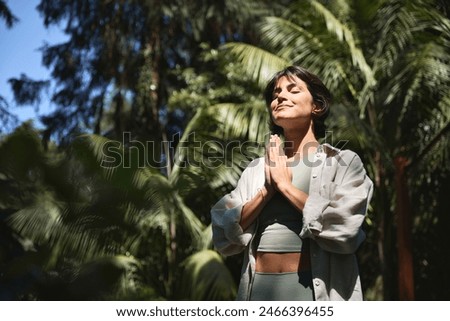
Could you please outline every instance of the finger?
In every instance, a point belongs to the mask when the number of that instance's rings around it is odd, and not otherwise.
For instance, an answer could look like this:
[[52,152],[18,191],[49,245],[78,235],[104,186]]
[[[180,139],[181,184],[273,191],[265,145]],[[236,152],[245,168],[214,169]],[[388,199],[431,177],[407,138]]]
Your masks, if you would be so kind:
[[271,157],[270,154],[273,143],[274,145],[273,140],[273,135],[271,135],[269,140],[267,144],[266,145],[266,155],[265,153],[266,158],[266,162],[268,165]]
[[271,162],[271,166],[276,166],[277,156],[276,149],[275,142],[272,142],[272,145],[269,150],[269,157]]
[[280,156],[282,155],[278,156],[278,160],[279,166],[286,167],[287,167],[286,164],[287,164],[287,160],[286,156]]
[[266,155],[266,164],[269,168],[274,166],[274,160],[273,151],[273,147],[271,146],[273,143],[274,142],[270,141],[267,148]]
[[282,148],[282,142],[279,136],[277,135],[275,135],[274,139],[276,151],[277,156],[278,155],[284,155],[284,152]]
[[266,151],[265,158],[265,163],[266,169],[268,166],[269,168],[271,164],[270,153],[270,148],[268,147]]
[[278,155],[283,156],[285,155],[283,145],[283,143],[280,137],[278,136],[276,136],[275,141],[276,139],[277,151]]

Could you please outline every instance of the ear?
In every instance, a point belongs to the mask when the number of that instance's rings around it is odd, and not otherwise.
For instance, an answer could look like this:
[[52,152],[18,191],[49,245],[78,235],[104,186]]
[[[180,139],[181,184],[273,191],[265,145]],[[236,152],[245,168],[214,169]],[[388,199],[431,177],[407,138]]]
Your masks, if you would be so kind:
[[319,105],[318,107],[314,102],[313,105],[312,114],[316,115],[321,114],[319,113],[323,110],[322,109]]

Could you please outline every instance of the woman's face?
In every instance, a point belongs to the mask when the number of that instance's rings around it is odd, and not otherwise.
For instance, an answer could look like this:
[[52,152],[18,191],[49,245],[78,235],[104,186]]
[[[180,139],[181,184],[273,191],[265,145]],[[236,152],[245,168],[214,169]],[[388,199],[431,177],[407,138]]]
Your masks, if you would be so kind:
[[272,117],[275,124],[285,129],[292,127],[293,128],[307,128],[303,126],[310,126],[312,121],[312,113],[315,105],[314,104],[313,98],[307,87],[306,83],[297,77],[288,77],[284,76],[279,79],[274,88],[272,101],[270,105],[272,113]]

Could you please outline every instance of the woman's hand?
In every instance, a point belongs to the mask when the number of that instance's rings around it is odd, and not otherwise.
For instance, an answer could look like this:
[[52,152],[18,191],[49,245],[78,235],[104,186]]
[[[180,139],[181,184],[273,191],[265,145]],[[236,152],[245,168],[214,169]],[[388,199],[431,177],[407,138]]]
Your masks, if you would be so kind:
[[287,160],[288,159],[283,150],[281,139],[276,135],[272,135],[267,150],[267,155],[266,172],[268,170],[269,174],[265,173],[270,177],[270,182],[273,190],[281,193],[294,207],[300,211],[302,211],[309,195],[292,185],[292,171],[290,167],[288,167]]
[[267,151],[266,158],[266,183],[269,183],[275,190],[281,191],[283,187],[287,186],[292,185],[292,171],[287,165],[287,157],[284,152],[281,140],[278,135],[271,135]]

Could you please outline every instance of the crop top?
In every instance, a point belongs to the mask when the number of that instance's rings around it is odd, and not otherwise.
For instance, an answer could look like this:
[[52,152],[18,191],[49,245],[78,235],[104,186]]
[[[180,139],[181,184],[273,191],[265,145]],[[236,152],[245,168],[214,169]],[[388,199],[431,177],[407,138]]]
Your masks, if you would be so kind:
[[[298,210],[280,193],[275,193],[262,210],[258,218],[258,232],[256,236],[259,241],[257,251],[266,252],[301,252],[302,244],[302,240],[299,235],[302,228],[302,212]],[[306,164],[302,159],[300,159],[291,164],[292,176],[292,182],[295,187],[309,194],[309,190],[311,169],[311,165]]]

